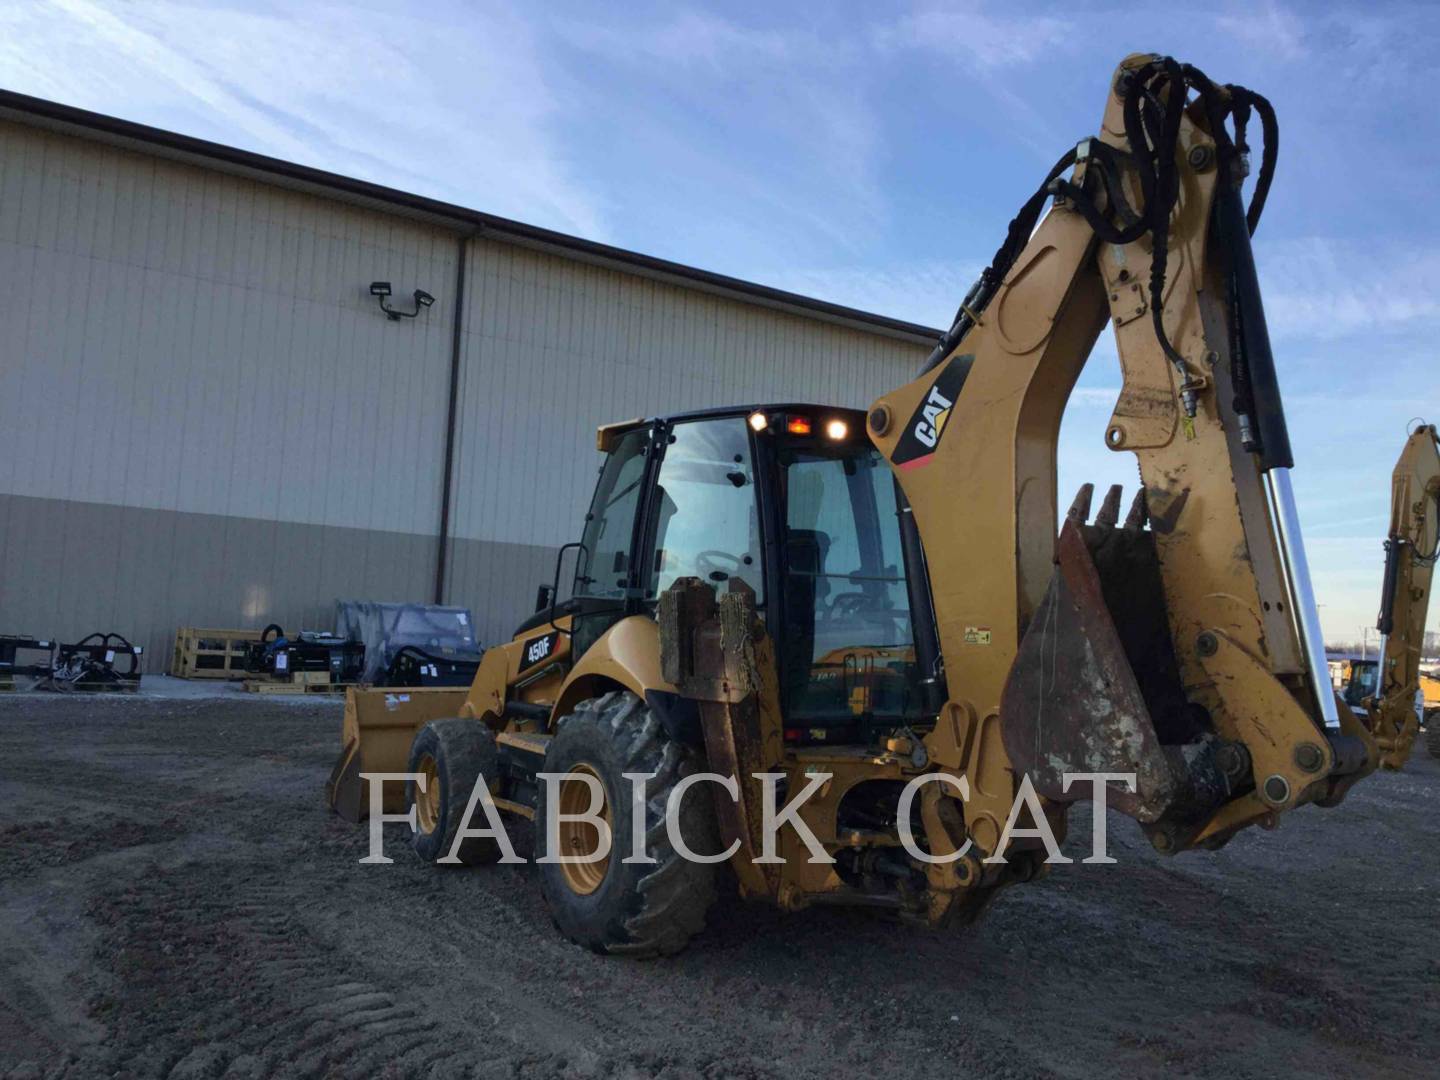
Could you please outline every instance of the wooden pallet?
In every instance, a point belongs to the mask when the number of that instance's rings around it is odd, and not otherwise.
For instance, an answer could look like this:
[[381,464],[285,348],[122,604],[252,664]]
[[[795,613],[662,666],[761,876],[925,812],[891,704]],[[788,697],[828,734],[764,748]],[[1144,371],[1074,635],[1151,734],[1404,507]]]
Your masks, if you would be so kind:
[[349,688],[358,684],[330,682],[329,672],[299,672],[286,679],[265,679],[253,678],[245,680],[242,686],[246,692],[262,694],[343,694]]
[[174,676],[189,679],[245,679],[251,674],[243,669],[249,645],[259,640],[262,632],[258,630],[182,627],[177,632],[170,674]]

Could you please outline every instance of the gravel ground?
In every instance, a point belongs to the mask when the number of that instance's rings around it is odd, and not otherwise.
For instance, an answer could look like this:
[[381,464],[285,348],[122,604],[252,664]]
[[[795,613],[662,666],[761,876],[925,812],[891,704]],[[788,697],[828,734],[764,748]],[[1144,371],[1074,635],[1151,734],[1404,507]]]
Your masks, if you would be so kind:
[[[397,829],[388,836],[393,866],[359,866],[366,834],[326,814],[320,792],[338,741],[339,704],[12,696],[0,703],[0,1075],[228,1077],[300,1076],[437,1076],[720,1077],[1173,1074],[1204,1076],[1431,1076],[1440,1051],[1440,950],[1435,922],[1440,843],[1440,763],[1420,753],[1405,773],[1374,777],[1337,810],[1301,809],[1274,832],[1250,831],[1221,852],[1160,859],[1123,818],[1110,822],[1115,866],[1060,866],[1045,882],[1009,891],[976,928],[918,933],[861,913],[825,909],[794,916],[733,903],[680,958],[644,963],[594,957],[554,933],[529,867],[433,869],[416,863]],[[1071,847],[1088,844],[1089,818],[1077,810]]]

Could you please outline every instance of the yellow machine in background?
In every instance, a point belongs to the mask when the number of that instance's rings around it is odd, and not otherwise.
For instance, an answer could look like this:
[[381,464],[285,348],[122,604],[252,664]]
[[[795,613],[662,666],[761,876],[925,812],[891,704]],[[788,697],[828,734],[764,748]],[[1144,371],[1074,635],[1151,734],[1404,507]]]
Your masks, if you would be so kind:
[[1367,719],[1381,753],[1381,764],[1387,768],[1400,768],[1408,758],[1421,721],[1416,712],[1417,693],[1421,698],[1429,732],[1428,743],[1431,752],[1440,757],[1440,737],[1428,714],[1440,707],[1440,679],[1423,674],[1420,667],[1435,563],[1440,550],[1440,438],[1434,425],[1421,424],[1409,435],[1393,473],[1390,526],[1385,545],[1385,566],[1377,628],[1382,636],[1380,651],[1380,680],[1376,696],[1366,701]]
[[[488,863],[501,855],[494,839],[456,837],[478,782],[502,812],[534,819],[541,890],[562,932],[596,951],[643,955],[678,951],[703,925],[721,867],[685,856],[721,852],[742,893],[794,911],[820,902],[878,907],[930,926],[974,919],[1000,890],[1048,870],[1042,823],[1063,838],[1069,805],[1093,794],[1071,774],[1128,774],[1101,789],[1164,853],[1210,848],[1306,804],[1333,807],[1380,760],[1374,738],[1331,689],[1289,475],[1293,462],[1250,244],[1275,169],[1276,124],[1266,99],[1164,57],[1132,55],[1116,70],[1098,133],[1065,154],[1030,199],[917,378],[859,411],[784,402],[611,424],[598,433],[605,460],[580,540],[560,550],[553,587],[509,642],[488,650],[468,694],[442,697],[353,691],[330,797],[351,818],[364,814],[362,772],[407,772],[424,779],[387,788],[385,803],[415,808],[419,855]],[[1135,454],[1143,485],[1122,521],[1120,489],[1107,493],[1092,520],[1089,484],[1059,519],[1055,448],[1067,398],[1104,328],[1114,331],[1124,383],[1102,439],[1111,452]],[[646,857],[561,863],[547,856],[600,854],[600,828],[569,816],[592,804],[624,850],[638,835]],[[1266,134],[1253,196],[1243,204],[1251,120]],[[824,856],[792,821],[768,836],[761,823],[770,809],[793,810]],[[569,597],[560,602],[561,560],[574,553]],[[673,832],[665,828],[665,807],[686,787]],[[730,779],[688,786],[697,769]],[[648,775],[637,795],[626,776]]]
[[1422,720],[1425,727],[1428,751],[1433,758],[1440,758],[1440,665],[1421,674],[1420,685]]

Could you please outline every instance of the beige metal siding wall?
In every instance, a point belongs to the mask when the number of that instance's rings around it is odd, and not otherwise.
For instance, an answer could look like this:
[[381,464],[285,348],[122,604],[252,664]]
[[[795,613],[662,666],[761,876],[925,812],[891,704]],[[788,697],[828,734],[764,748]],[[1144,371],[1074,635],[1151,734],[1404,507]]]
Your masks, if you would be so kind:
[[[69,636],[117,629],[162,654],[179,623],[331,625],[336,594],[424,598],[433,572],[456,244],[445,231],[193,167],[9,123],[0,123],[0,631]],[[366,287],[388,277],[402,293],[421,286],[439,299],[427,317],[397,324],[380,317]]]
[[532,605],[537,585],[551,578],[555,548],[578,537],[599,462],[594,440],[597,425],[627,418],[728,404],[783,400],[812,401],[865,408],[880,392],[910,379],[927,348],[505,244],[474,240],[470,246],[459,431],[455,476],[456,510],[449,594],[473,607],[483,640],[505,639]]
[[[177,625],[330,626],[337,597],[428,601],[435,570],[457,251],[456,234],[405,217],[0,120],[0,631],[73,638],[95,630],[118,630],[145,646],[160,671]],[[859,406],[911,374],[923,347],[489,239],[470,240],[448,599],[474,609],[483,641],[506,637],[552,570],[554,548],[577,534],[595,475],[594,427],[616,419],[720,404],[792,398]],[[382,317],[366,287],[387,278],[403,298],[418,286],[438,298],[426,315],[394,324]]]

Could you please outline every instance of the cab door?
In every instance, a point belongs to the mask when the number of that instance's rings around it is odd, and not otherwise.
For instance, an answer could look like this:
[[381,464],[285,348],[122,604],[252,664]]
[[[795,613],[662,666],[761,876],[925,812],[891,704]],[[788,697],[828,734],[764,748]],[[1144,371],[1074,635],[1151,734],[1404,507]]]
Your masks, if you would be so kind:
[[766,596],[760,514],[750,430],[742,415],[677,421],[660,429],[656,440],[663,450],[647,511],[641,546],[645,565],[640,592],[651,611],[659,597],[679,577],[696,577],[722,592],[734,581],[742,581],[755,590],[757,607],[763,610]]

